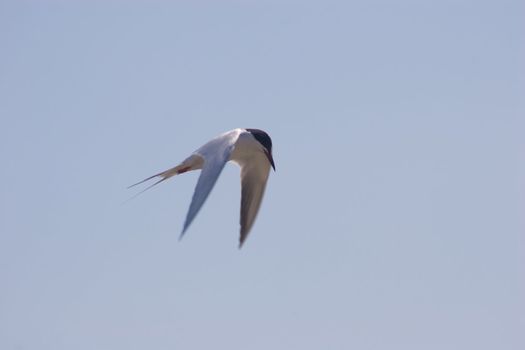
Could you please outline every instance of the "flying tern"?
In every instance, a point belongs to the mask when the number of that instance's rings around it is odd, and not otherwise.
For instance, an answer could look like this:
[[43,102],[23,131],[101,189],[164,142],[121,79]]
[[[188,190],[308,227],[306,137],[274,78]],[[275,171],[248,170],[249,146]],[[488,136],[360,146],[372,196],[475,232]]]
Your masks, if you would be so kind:
[[178,165],[174,167],[149,177],[129,187],[135,186],[155,178],[161,178],[139,193],[141,193],[162,182],[172,177],[189,171],[202,169],[191,202],[180,237],[181,239],[201,208],[215,184],[223,168],[228,161],[232,161],[241,167],[241,182],[240,237],[239,249],[243,245],[255,221],[263,196],[271,167],[275,170],[275,166],[272,154],[272,142],[270,136],[264,131],[257,129],[247,129],[237,128],[217,136],[198,149]]

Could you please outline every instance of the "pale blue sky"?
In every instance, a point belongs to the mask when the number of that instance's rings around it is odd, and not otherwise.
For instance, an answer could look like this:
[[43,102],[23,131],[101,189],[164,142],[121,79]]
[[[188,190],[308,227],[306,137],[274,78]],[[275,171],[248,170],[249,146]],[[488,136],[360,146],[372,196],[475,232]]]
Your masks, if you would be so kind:
[[[0,348],[22,350],[209,349],[525,349],[525,155],[525,3],[521,1],[75,1],[4,1],[0,1],[0,189]],[[237,250],[240,191],[238,167],[227,165],[213,192],[181,243],[178,238],[198,174],[193,172],[174,179],[123,205],[135,192],[125,186],[177,163],[214,135],[236,127],[262,128],[272,135],[277,172],[271,174],[260,215],[243,250]]]

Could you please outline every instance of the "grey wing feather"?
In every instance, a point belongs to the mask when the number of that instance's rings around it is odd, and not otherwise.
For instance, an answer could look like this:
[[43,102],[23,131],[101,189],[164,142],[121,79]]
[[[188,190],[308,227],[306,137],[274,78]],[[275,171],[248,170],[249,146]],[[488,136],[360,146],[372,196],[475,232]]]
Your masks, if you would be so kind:
[[236,138],[237,136],[233,137],[224,137],[212,141],[196,152],[204,158],[204,164],[196,186],[180,237],[181,239],[194,219],[209,195],[225,165],[228,161],[235,144]]
[[241,172],[242,192],[241,199],[240,222],[240,242],[239,247],[241,247],[246,239],[254,223],[262,201],[269,173],[270,167],[266,159],[261,157],[261,160],[256,162],[255,164],[246,165]]

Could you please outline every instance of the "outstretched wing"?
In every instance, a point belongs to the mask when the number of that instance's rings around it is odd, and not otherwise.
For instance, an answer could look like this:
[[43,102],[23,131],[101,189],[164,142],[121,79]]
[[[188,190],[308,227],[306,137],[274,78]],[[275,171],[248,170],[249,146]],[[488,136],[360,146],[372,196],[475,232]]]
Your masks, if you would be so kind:
[[248,163],[243,164],[241,172],[242,191],[240,215],[240,242],[239,247],[241,247],[246,239],[254,223],[262,201],[271,166],[264,154],[262,152],[253,156]]
[[240,129],[236,129],[221,135],[207,143],[194,153],[200,156],[204,159],[204,163],[192,199],[186,218],[180,238],[182,238],[187,229],[190,225],[201,208],[215,184],[222,170],[229,159],[241,131]]

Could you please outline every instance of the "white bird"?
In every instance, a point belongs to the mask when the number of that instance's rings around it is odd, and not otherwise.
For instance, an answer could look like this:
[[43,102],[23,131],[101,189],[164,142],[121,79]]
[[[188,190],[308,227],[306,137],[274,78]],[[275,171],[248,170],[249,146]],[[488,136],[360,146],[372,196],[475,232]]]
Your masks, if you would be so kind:
[[272,141],[267,133],[258,129],[244,129],[238,128],[222,134],[213,139],[194,152],[177,166],[149,177],[128,187],[132,187],[157,177],[161,179],[140,192],[141,193],[173,176],[194,170],[202,169],[193,196],[180,237],[181,239],[207,198],[226,163],[231,160],[241,167],[241,181],[242,185],[240,217],[240,240],[239,249],[243,245],[255,221],[262,199],[271,167],[275,170],[272,152]]

